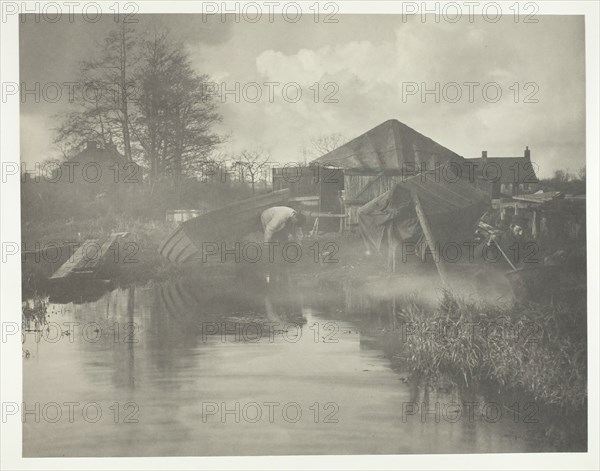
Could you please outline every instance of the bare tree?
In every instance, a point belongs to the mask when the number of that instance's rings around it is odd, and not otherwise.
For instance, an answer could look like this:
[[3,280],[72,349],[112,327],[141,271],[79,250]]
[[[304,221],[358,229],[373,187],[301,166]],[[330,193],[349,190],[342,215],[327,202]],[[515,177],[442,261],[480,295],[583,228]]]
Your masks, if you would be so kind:
[[134,134],[145,152],[146,159],[150,169],[150,179],[155,183],[160,173],[160,153],[166,151],[165,147],[164,134],[166,125],[165,112],[167,98],[163,84],[167,80],[168,68],[168,53],[166,49],[166,39],[164,35],[160,36],[155,32],[154,37],[143,42],[141,53],[145,59],[138,73],[138,88],[140,92],[136,98],[139,113],[134,119]]
[[151,182],[167,176],[177,185],[182,176],[195,175],[210,158],[216,145],[223,139],[212,131],[212,126],[220,120],[213,98],[204,93],[204,84],[208,82],[208,77],[195,71],[183,46],[170,40],[167,32],[153,30],[146,35],[138,34],[129,25],[122,23],[119,28],[111,32],[100,47],[97,59],[81,64],[81,82],[87,85],[80,102],[76,103],[76,109],[63,116],[61,124],[57,130],[56,141],[64,150],[77,149],[84,140],[100,141],[106,147],[114,143],[124,154],[127,160],[132,160],[134,156],[149,167]]
[[317,136],[310,139],[309,144],[304,146],[301,150],[305,160],[309,159],[311,160],[322,156],[336,149],[348,141],[346,137],[340,133],[331,133]]
[[56,130],[56,142],[73,149],[78,148],[84,140],[92,140],[106,145],[111,144],[116,140],[128,161],[132,161],[132,149],[130,131],[130,102],[134,92],[133,74],[136,58],[136,43],[135,32],[132,26],[121,19],[118,27],[110,32],[101,45],[95,58],[80,63],[80,74],[77,81],[79,90],[74,96],[76,109],[69,112],[62,117],[61,123]]
[[571,178],[571,176],[567,168],[567,171],[560,169],[554,171],[554,175],[552,180],[558,183],[564,183],[568,182]]
[[129,119],[128,102],[130,97],[129,86],[132,85],[128,78],[129,66],[127,51],[134,46],[134,40],[132,39],[133,29],[127,26],[123,18],[119,29],[107,39],[107,50],[109,53],[106,58],[110,61],[118,57],[118,78],[119,96],[117,101],[120,114],[119,119],[121,126],[126,159],[132,162],[131,147],[131,141],[129,127]]
[[241,180],[251,184],[252,192],[254,195],[255,191],[255,184],[261,181],[267,181],[270,158],[270,153],[261,147],[244,150],[235,156],[233,163],[238,169]]
[[208,76],[199,74],[194,71],[182,45],[172,42],[166,32],[156,32],[142,43],[141,66],[138,73],[139,91],[136,101],[138,113],[135,120],[135,133],[145,151],[153,179],[160,174],[169,174],[176,184],[182,176],[198,173],[206,163],[211,161],[211,156],[216,145],[222,142],[222,138],[211,131],[213,125],[221,120],[216,111],[216,106],[212,98],[204,93],[204,84],[209,80]]

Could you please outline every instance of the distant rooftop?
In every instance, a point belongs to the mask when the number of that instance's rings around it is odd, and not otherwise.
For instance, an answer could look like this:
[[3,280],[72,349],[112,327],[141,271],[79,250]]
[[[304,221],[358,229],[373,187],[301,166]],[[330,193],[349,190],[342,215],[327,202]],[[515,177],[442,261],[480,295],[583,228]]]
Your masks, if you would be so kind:
[[67,160],[71,161],[86,160],[92,161],[101,160],[108,160],[106,159],[124,161],[125,157],[117,151],[117,146],[99,147],[97,143],[93,141],[87,141],[84,149]]
[[531,162],[531,155],[530,150],[527,146],[523,156],[497,157],[487,157],[487,151],[483,151],[481,157],[467,159],[471,162],[475,162],[475,169],[481,168],[482,172],[485,167],[486,177],[493,178],[496,174],[500,177],[498,181],[501,183],[536,183],[539,181],[536,175],[534,166]]

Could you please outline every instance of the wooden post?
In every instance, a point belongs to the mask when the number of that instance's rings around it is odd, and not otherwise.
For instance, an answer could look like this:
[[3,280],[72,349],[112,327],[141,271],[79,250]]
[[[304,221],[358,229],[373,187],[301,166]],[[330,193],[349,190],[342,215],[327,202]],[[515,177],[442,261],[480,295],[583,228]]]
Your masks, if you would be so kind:
[[392,224],[388,224],[388,226],[386,230],[387,234],[388,246],[388,269],[391,274],[396,273],[396,251],[397,245],[393,237],[393,233]]
[[[343,197],[341,193],[343,191],[342,189],[338,195],[338,197],[340,205],[340,213],[346,214],[346,211]],[[340,233],[341,235],[344,231],[346,219],[344,216],[344,218],[340,218],[339,234]]]
[[418,196],[416,192],[412,192],[412,198],[415,205],[415,210],[428,245],[434,257],[434,260],[443,285],[449,288],[450,286],[446,272],[442,261],[441,256],[436,247],[436,243],[427,218],[422,207]]
[[517,269],[517,268],[512,262],[501,247],[497,242],[494,242],[496,246],[505,259],[509,264],[513,270],[514,271],[518,270]]
[[[323,178],[319,178],[319,185],[318,190],[319,194],[318,207],[319,216],[322,212],[322,206],[323,190],[323,186],[322,184]],[[318,237],[319,223],[319,217],[318,215],[315,224],[315,237]]]

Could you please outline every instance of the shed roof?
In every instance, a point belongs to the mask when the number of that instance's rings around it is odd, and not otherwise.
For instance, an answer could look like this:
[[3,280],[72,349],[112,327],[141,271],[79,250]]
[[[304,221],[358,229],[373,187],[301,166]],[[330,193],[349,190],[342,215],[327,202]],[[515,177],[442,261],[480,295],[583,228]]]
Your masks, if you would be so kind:
[[379,171],[392,170],[406,170],[421,165],[429,166],[434,163],[463,162],[464,158],[457,154],[395,119],[390,119],[334,150],[312,161],[314,163],[352,169],[375,170]]

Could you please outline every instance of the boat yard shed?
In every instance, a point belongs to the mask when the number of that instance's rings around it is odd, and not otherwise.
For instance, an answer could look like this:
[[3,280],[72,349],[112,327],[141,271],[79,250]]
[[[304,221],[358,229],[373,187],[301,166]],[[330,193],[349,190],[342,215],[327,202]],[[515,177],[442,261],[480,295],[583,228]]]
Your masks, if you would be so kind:
[[310,165],[317,165],[342,169],[344,177],[343,194],[343,203],[346,216],[346,227],[352,229],[358,226],[358,209],[368,202],[393,188],[395,184],[403,181],[409,176],[453,162],[458,165],[462,165],[465,159],[459,155],[397,120],[391,119],[381,124],[334,150],[312,161]]
[[339,167],[362,174],[376,173],[405,174],[415,173],[419,169],[431,169],[437,163],[445,163],[451,161],[460,163],[465,159],[457,154],[397,120],[393,119],[381,124],[334,150],[312,161],[315,165]]

